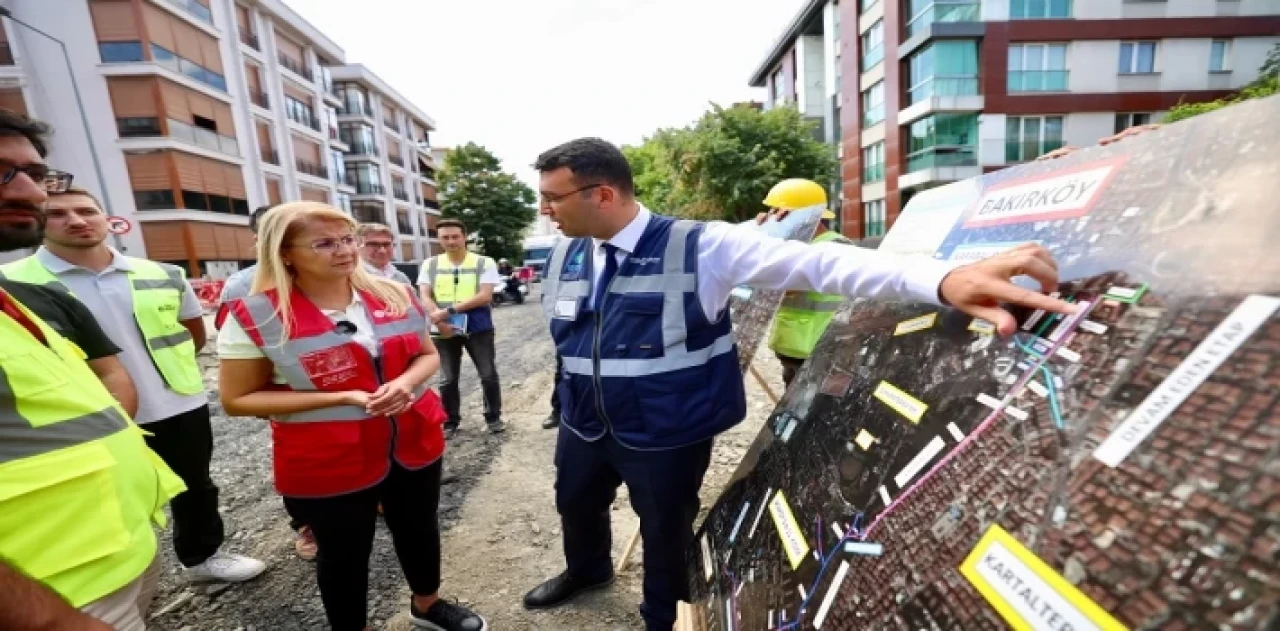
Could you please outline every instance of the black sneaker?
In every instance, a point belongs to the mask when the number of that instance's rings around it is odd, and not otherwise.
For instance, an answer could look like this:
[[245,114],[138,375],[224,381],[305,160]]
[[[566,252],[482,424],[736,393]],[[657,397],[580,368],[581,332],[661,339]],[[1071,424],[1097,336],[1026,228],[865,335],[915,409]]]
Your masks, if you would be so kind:
[[560,419],[561,413],[557,410],[552,412],[542,424],[542,428],[547,429],[553,429],[560,425]]
[[458,432],[459,427],[459,423],[450,423],[446,422],[444,425],[444,432],[446,439],[451,438]]
[[415,627],[437,631],[488,631],[487,622],[480,616],[455,602],[439,599],[425,612],[418,610],[414,604],[411,597],[410,610],[412,623]]
[[496,419],[491,421],[487,421],[487,425],[489,432],[494,434],[499,433],[505,431],[506,427],[505,423],[500,419]]

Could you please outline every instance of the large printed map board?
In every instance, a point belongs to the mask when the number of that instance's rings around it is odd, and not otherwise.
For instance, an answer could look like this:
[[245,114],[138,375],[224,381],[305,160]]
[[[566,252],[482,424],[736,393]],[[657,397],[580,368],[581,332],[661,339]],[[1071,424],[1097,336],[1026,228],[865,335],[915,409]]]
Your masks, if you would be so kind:
[[1028,240],[1043,243],[1060,263],[1060,295],[1082,306],[1080,316],[1061,318],[1019,311],[1019,332],[1011,338],[994,337],[983,324],[952,310],[921,304],[850,302],[842,308],[697,533],[688,557],[692,602],[712,629],[1265,629],[1280,622],[1280,141],[1280,97],[1246,103],[1053,161],[1029,164],[920,193],[879,248],[955,260],[993,254]]
[[[741,370],[745,373],[753,360],[785,295],[785,291],[739,287],[731,294],[729,307],[738,350]],[[786,240],[810,241],[815,234],[824,206],[816,206],[791,212],[781,221],[771,218],[758,228],[767,234]]]

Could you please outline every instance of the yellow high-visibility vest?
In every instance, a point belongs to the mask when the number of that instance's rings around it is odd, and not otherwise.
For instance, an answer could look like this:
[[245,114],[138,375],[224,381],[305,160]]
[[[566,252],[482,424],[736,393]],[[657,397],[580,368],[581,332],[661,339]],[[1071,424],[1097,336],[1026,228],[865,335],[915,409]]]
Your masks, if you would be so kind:
[[42,344],[15,319],[0,313],[0,435],[0,559],[53,589],[77,608],[108,595],[139,577],[155,557],[157,544],[152,524],[165,525],[163,506],[186,487],[145,443],[143,430],[133,423],[85,362],[83,353],[23,306],[18,307],[39,327],[49,345]]
[[[797,359],[807,359],[837,310],[846,298],[842,295],[813,292],[788,292],[778,311],[769,343],[770,348],[780,355]],[[833,230],[813,238],[812,243],[835,241],[847,244],[853,244]]]
[[[465,301],[478,293],[480,281],[484,271],[486,258],[469,251],[461,265],[455,268],[445,253],[432,258],[428,264],[428,283],[430,284],[435,302],[442,309]],[[444,276],[439,283],[437,276]]]
[[[200,394],[204,389],[203,378],[196,356],[196,351],[191,334],[179,321],[178,316],[186,289],[185,271],[178,267],[133,257],[127,257],[131,265],[130,277],[135,320],[153,363],[170,388],[176,393],[186,395]],[[0,276],[26,283],[52,286],[71,293],[65,285],[33,255],[18,261],[0,266]]]

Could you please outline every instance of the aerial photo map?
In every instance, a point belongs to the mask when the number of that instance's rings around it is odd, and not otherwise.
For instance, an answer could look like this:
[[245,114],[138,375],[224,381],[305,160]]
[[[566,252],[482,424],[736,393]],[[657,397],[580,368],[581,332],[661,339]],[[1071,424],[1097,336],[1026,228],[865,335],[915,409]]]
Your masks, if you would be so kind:
[[1073,316],[1017,310],[1018,331],[1002,338],[989,323],[947,308],[921,304],[851,301],[843,306],[697,532],[688,559],[693,610],[708,629],[752,631],[767,629],[1047,629],[1280,629],[1280,229],[1280,100],[1279,96],[1241,104],[1060,158],[1026,164],[917,194],[879,247],[883,251],[957,261],[979,260],[1027,242],[1038,242],[1055,254],[1062,281],[1055,294],[1080,306]]

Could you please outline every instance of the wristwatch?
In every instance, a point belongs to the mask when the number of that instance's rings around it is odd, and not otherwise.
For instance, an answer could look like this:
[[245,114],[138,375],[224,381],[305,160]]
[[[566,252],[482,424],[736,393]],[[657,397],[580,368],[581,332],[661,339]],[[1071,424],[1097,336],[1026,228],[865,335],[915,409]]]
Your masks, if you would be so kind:
[[457,310],[452,306],[446,308],[446,310],[449,315],[455,315],[457,314]]

